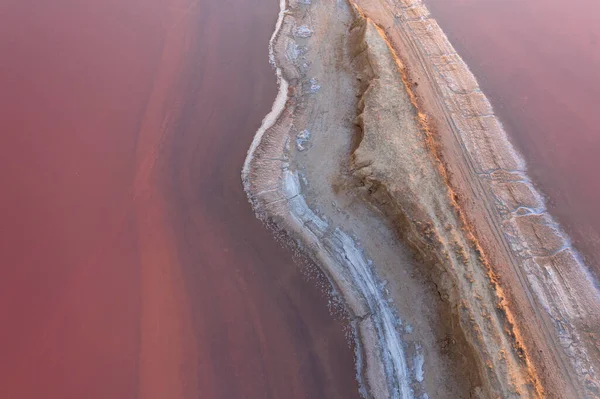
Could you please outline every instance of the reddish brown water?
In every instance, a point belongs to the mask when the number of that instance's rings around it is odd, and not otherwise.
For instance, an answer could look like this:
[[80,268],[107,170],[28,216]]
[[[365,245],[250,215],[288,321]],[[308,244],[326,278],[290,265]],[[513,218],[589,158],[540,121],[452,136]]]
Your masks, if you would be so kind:
[[456,48],[474,72],[516,145],[524,155],[529,165],[529,173],[535,182],[549,198],[549,210],[562,224],[586,258],[586,263],[600,274],[600,166],[600,3],[596,0],[574,0],[566,2],[561,0],[426,0],[429,8]]
[[276,0],[53,0],[3,0],[0,5],[0,201],[0,397],[26,399],[163,398],[356,398],[352,352],[343,336],[342,325],[329,316],[324,299],[313,284],[305,281],[288,253],[279,248],[251,212],[240,184],[240,170],[249,142],[275,97],[275,77],[267,62],[266,46],[279,8]]

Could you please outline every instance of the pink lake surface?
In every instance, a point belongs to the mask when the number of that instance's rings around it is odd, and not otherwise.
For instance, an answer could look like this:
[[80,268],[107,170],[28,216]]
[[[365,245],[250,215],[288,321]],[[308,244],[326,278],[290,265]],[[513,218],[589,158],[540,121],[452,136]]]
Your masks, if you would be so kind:
[[596,0],[574,0],[569,2],[554,0],[426,0],[428,7],[455,47],[477,77],[483,90],[488,96],[514,143],[527,160],[530,176],[548,199],[548,209],[568,233],[590,268],[600,275],[600,125],[600,2]]
[[280,9],[276,0],[1,0],[0,9],[0,399],[250,399],[359,398],[353,354],[344,331],[344,321],[331,317],[324,292],[295,265],[290,252],[283,249],[255,216],[241,185],[240,173],[250,142],[276,96],[276,77],[268,62],[268,43]]

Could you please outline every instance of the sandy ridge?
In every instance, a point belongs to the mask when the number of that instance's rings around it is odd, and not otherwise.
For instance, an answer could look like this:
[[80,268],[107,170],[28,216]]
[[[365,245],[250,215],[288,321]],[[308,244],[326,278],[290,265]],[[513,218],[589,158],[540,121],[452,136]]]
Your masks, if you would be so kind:
[[[551,388],[545,394],[560,397],[598,397],[598,362],[595,345],[600,325],[598,321],[598,292],[590,275],[572,247],[569,239],[546,211],[544,200],[527,177],[525,163],[511,145],[505,132],[473,76],[421,1],[388,1],[358,1],[372,11],[372,16],[394,36],[393,45],[409,63],[411,77],[421,83],[415,90],[438,131],[447,166],[455,175],[453,183],[462,197],[461,206],[490,256],[493,269],[503,286],[509,288],[510,305],[520,319],[518,324],[531,330],[538,326],[546,332],[546,338],[528,331],[521,339],[530,348],[528,352],[539,371],[556,367],[544,375],[544,384]],[[468,205],[474,196],[483,198],[479,206]],[[458,152],[463,158],[452,161],[452,151]],[[457,178],[464,165],[469,169],[469,173]],[[503,248],[507,253],[497,255],[492,247]],[[485,231],[492,229],[494,238],[486,238]],[[555,354],[542,356],[540,347]],[[518,294],[515,282],[524,291]],[[510,269],[503,266],[504,261],[510,264]],[[381,7],[382,3],[388,6],[386,11]],[[426,85],[433,86],[429,91]]]
[[403,67],[386,40],[383,32],[357,8],[359,24],[351,32],[357,31],[367,48],[357,45],[357,64],[363,67],[359,75],[367,84],[359,103],[361,109],[357,120],[362,132],[361,140],[353,154],[355,173],[369,192],[366,199],[375,203],[392,219],[396,221],[401,239],[410,243],[418,255],[424,258],[425,264],[432,269],[431,277],[457,309],[456,316],[479,361],[479,369],[484,371],[487,393],[505,397],[535,395],[534,375],[520,359],[510,335],[504,332],[512,327],[505,322],[507,316],[505,311],[498,312],[499,296],[488,276],[486,268],[481,260],[482,254],[465,232],[459,215],[454,208],[449,191],[428,145],[427,129],[406,85]]

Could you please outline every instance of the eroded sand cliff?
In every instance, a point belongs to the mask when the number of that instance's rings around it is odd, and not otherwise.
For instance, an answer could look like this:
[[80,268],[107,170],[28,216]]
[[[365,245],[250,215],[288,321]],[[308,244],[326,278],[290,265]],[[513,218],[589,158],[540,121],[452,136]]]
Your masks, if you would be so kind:
[[524,162],[514,151],[478,84],[420,1],[365,0],[353,2],[341,1],[282,0],[280,17],[269,49],[281,88],[271,113],[266,117],[251,148],[243,172],[244,185],[258,216],[320,264],[344,302],[351,319],[357,345],[357,375],[365,397],[598,397],[598,291],[566,238],[545,210],[544,202],[527,178]]

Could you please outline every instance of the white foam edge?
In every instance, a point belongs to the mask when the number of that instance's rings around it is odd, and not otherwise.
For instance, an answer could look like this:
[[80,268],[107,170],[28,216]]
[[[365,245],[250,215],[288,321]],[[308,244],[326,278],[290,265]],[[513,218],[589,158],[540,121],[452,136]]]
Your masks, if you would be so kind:
[[280,9],[274,32],[269,41],[269,63],[275,67],[278,88],[278,92],[270,112],[263,118],[261,125],[257,131],[249,148],[247,154],[242,170],[242,181],[246,182],[248,174],[250,173],[250,168],[255,152],[263,138],[265,132],[274,125],[283,111],[286,103],[289,84],[282,76],[282,72],[275,60],[274,49],[274,43],[278,34],[281,29],[286,9],[286,0],[280,0]]

